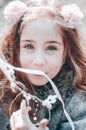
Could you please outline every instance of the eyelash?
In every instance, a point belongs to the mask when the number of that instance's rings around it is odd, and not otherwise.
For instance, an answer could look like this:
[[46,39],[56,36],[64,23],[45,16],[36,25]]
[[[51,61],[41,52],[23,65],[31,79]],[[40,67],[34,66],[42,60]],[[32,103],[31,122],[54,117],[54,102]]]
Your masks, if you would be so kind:
[[24,48],[30,49],[34,49],[34,46],[30,44],[27,45],[26,44]]
[[58,49],[54,46],[51,46],[47,47],[46,51],[56,51]]

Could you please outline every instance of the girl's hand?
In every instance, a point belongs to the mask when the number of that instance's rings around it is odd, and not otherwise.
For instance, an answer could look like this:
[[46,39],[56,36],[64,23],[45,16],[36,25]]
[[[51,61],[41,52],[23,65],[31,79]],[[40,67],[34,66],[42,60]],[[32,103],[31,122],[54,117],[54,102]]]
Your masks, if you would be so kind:
[[47,119],[43,119],[40,123],[40,126],[38,127],[35,126],[31,121],[29,117],[28,112],[29,111],[31,110],[31,107],[27,107],[26,105],[26,101],[24,100],[22,100],[20,108],[18,111],[14,112],[13,113],[10,119],[10,122],[11,130],[46,130],[46,127],[48,123],[48,120]]

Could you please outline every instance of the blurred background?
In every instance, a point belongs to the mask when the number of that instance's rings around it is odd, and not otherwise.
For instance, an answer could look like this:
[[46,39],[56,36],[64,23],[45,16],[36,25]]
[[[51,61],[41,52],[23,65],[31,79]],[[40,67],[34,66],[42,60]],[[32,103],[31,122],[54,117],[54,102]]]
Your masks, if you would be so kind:
[[[76,3],[81,9],[84,14],[84,17],[81,29],[82,29],[82,33],[83,31],[85,36],[86,35],[85,31],[86,33],[86,0],[63,0],[66,2]],[[4,20],[3,11],[3,10],[5,6],[8,2],[12,1],[14,0],[0,0],[0,27],[1,27],[0,31],[4,29],[3,28],[5,24],[6,21]],[[25,0],[21,0],[23,1]]]

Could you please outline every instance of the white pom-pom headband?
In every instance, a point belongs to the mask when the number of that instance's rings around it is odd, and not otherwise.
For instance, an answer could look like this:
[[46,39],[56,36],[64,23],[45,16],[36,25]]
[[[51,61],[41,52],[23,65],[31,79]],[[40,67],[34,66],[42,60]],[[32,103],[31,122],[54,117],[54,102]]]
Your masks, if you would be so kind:
[[[72,28],[76,28],[78,24],[79,25],[80,24],[84,16],[79,7],[75,4],[71,4],[67,5],[64,5],[59,12],[62,17],[63,17],[64,21],[64,22],[68,27]],[[7,21],[11,24],[13,25],[14,24],[23,16],[25,12],[29,9],[25,3],[17,0],[10,2],[5,8],[3,14],[4,12],[4,16]],[[37,9],[41,8],[40,9],[44,8],[41,6],[37,6],[39,7],[30,7],[30,9],[39,8]],[[46,6],[45,6],[46,8],[48,7]]]
[[15,0],[15,1],[10,2],[5,8],[3,14],[4,12],[4,16],[6,20],[10,23],[14,24],[22,17],[25,12],[26,12],[27,8],[26,4],[20,1]]
[[75,28],[76,26],[80,24],[84,16],[79,7],[75,4],[71,4],[63,6],[62,11],[61,9],[61,14],[63,17],[65,21],[71,28]]

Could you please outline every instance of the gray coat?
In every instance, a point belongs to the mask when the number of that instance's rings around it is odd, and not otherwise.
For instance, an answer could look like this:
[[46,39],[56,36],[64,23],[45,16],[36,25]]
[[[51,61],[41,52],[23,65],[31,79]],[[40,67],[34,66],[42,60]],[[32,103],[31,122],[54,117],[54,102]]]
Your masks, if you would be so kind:
[[[66,109],[73,121],[75,126],[75,130],[86,130],[86,93],[75,91],[72,86],[73,76],[73,74],[69,67],[64,65],[60,72],[59,72],[58,76],[56,76],[53,80],[54,82],[57,86],[60,92],[62,97],[65,104],[65,107]],[[57,102],[53,105],[53,109],[51,111],[51,118],[48,126],[50,130],[71,130],[71,127],[67,119],[66,118],[62,108],[62,106],[59,100],[57,100]],[[50,84],[48,83],[47,85],[40,87],[36,87],[35,89],[37,93],[37,96],[43,100],[49,95],[54,93]],[[1,107],[0,109],[0,130],[7,130],[7,126],[9,121],[4,112]],[[46,110],[42,116],[41,114],[42,118],[48,117],[48,114]]]

